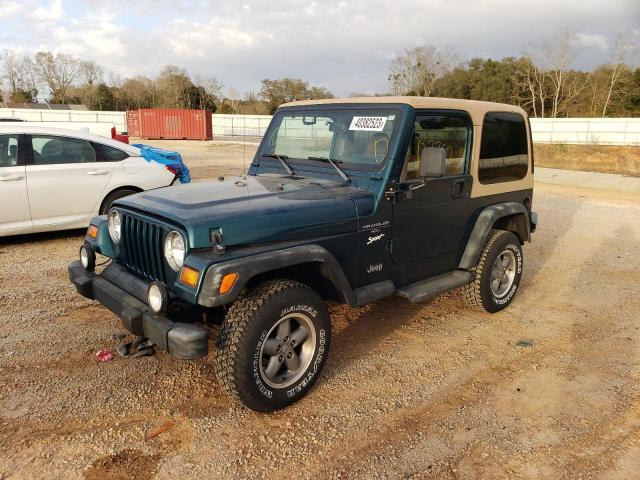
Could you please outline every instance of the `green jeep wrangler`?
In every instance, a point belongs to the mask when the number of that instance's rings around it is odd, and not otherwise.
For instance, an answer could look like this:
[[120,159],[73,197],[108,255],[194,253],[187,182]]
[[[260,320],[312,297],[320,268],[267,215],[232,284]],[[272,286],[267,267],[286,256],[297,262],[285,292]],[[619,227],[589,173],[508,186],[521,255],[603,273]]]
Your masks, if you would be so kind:
[[[328,356],[331,338],[331,325],[326,300],[355,307],[395,294],[417,303],[459,287],[472,306],[496,313],[514,300],[523,269],[522,245],[529,240],[538,220],[532,211],[533,161],[530,127],[524,110],[514,106],[483,102],[421,97],[375,97],[293,102],[281,106],[273,117],[247,175],[149,191],[117,200],[107,216],[93,217],[78,259],[69,266],[69,276],[80,294],[97,301],[119,316],[125,329],[182,359],[194,359],[208,355],[210,318],[224,318],[215,342],[214,366],[222,387],[255,411],[273,411],[297,401],[313,387]],[[99,274],[95,272],[96,252],[113,260]]]

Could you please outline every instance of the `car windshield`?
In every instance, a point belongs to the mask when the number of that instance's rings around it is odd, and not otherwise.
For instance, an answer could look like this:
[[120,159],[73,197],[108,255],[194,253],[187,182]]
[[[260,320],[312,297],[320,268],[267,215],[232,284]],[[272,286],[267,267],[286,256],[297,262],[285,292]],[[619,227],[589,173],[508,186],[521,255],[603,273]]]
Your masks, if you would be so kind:
[[378,170],[385,162],[394,148],[401,112],[394,109],[364,109],[342,108],[324,109],[286,110],[278,112],[274,117],[267,131],[258,156],[263,157],[273,157],[277,155],[285,159],[308,160],[329,159],[343,164],[344,168],[371,170]]

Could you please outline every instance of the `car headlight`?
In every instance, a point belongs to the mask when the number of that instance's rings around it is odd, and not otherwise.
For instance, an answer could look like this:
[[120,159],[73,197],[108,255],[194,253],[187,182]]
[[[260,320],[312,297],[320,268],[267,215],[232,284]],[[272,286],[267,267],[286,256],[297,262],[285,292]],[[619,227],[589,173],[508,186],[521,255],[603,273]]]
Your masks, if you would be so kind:
[[121,239],[121,217],[119,213],[114,210],[110,210],[108,217],[108,230],[111,238],[114,243],[119,243]]
[[165,237],[164,246],[164,252],[165,258],[172,269],[177,272],[181,269],[184,263],[185,251],[185,244],[184,239],[180,233],[176,231],[172,231]]

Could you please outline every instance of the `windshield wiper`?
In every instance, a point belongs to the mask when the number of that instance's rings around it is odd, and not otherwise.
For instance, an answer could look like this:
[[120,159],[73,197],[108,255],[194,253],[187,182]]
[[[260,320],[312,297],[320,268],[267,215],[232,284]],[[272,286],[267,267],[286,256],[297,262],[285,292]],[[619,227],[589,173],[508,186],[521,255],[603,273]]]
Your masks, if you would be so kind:
[[280,155],[273,153],[264,153],[260,156],[265,157],[274,158],[278,159],[287,173],[287,174],[291,176],[295,175],[294,171],[286,161],[289,157],[286,155]]
[[344,171],[335,164],[338,163],[343,163],[342,160],[333,159],[326,157],[320,157],[310,156],[307,160],[320,161],[330,163],[343,180],[348,184],[351,180]]

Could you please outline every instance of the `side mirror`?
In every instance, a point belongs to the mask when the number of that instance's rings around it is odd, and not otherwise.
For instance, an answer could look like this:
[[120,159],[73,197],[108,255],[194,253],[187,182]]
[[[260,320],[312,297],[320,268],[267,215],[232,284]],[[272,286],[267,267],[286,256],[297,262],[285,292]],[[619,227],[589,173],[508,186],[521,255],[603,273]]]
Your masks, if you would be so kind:
[[446,153],[444,148],[436,147],[427,147],[422,150],[420,166],[420,177],[441,177],[445,175],[446,171]]

